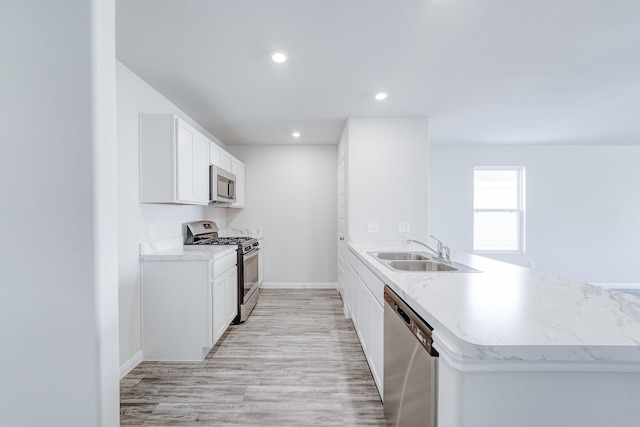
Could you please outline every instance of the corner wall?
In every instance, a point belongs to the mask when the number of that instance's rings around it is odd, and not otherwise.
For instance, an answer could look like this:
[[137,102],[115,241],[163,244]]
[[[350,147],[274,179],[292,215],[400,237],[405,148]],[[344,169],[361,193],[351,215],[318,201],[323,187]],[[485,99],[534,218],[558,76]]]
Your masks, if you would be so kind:
[[586,282],[640,282],[637,254],[640,237],[640,146],[545,146],[467,145],[432,145],[430,165],[430,230],[454,249],[471,252],[473,231],[473,166],[526,166],[526,253],[515,255],[486,255],[493,258],[527,267],[533,261],[539,270]]
[[[177,114],[210,138],[215,138],[191,119],[176,106],[121,63],[117,61],[117,129],[118,151],[118,236],[119,298],[120,364],[122,373],[133,367],[141,358],[141,302],[139,244],[152,240],[158,240],[182,236],[181,224],[190,220],[213,219],[221,229],[226,227],[226,209],[184,205],[154,204],[140,204],[139,199],[139,157],[138,153],[139,117],[140,113]],[[150,225],[156,227],[156,237],[150,237]]]
[[0,259],[0,378],[0,410],[3,426],[57,426],[116,427],[119,423],[117,284],[116,204],[115,77],[115,5],[112,0],[90,1],[66,0],[62,2],[41,1],[4,2],[0,16],[2,64],[0,76],[0,123],[4,150],[0,158],[0,192],[3,198],[0,227],[3,244]]
[[[347,177],[346,181],[348,197],[348,225],[349,241],[359,241],[379,238],[414,238],[428,233],[428,221],[429,143],[428,139],[429,121],[425,118],[349,118],[347,124]],[[368,222],[378,222],[378,232],[368,233]],[[399,232],[399,222],[409,222],[410,232]]]

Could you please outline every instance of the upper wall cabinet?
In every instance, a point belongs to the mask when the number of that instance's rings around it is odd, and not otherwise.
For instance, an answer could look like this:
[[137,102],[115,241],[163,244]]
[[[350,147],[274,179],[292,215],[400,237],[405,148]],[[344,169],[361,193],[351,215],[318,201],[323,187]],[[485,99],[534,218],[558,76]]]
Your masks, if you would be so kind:
[[219,146],[213,142],[210,142],[210,164],[217,166],[228,171],[232,171],[232,156],[227,152]]
[[240,161],[227,152],[215,143],[211,141],[209,147],[210,163],[221,168],[231,172],[236,176],[236,201],[224,206],[234,208],[243,208],[245,204],[245,165]]
[[235,208],[243,208],[245,205],[245,164],[236,159],[232,158],[231,172],[236,176],[236,198],[235,202],[231,203],[230,207]]
[[209,167],[209,140],[192,127],[176,116],[168,114],[160,115],[150,115],[142,114],[140,120],[140,201],[144,203],[163,203],[196,204],[207,205],[209,199],[208,195]]

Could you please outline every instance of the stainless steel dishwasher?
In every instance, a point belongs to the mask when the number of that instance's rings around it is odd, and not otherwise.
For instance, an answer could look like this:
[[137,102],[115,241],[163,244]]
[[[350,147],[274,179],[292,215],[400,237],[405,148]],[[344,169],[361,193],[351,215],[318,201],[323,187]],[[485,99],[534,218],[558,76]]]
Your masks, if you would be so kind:
[[384,310],[384,411],[388,426],[409,427],[435,427],[437,423],[437,374],[438,352],[432,348],[432,328],[425,322],[400,298],[386,285],[383,293],[385,301]]

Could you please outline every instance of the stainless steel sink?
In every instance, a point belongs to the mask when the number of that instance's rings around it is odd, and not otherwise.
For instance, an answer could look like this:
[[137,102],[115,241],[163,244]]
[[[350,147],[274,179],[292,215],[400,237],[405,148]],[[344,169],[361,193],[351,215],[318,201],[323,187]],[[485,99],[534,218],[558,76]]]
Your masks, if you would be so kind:
[[469,273],[480,272],[480,271],[459,263],[453,262],[448,262],[436,260],[430,260],[428,261],[388,261],[383,263],[389,267],[389,268],[401,271],[420,272],[450,272]]
[[399,260],[429,260],[433,257],[425,252],[369,252],[369,254],[381,260],[392,260],[390,261]]
[[450,271],[458,271],[458,269],[448,264],[442,262],[432,261],[391,261],[385,264],[397,270],[410,271],[443,271],[441,272]]
[[398,271],[417,272],[455,272],[466,273],[479,271],[465,265],[453,262],[447,262],[434,257],[425,252],[399,252],[370,252],[368,253],[390,269]]

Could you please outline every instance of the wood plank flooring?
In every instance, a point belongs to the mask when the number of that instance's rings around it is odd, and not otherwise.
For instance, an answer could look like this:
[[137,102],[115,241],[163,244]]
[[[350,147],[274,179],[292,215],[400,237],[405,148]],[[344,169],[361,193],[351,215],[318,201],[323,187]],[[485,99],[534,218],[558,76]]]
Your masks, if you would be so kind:
[[240,325],[232,325],[203,362],[143,362],[121,380],[121,426],[305,426],[385,426],[382,404],[351,321],[343,316],[341,297],[335,290],[269,290],[261,290],[260,299],[248,321]]

